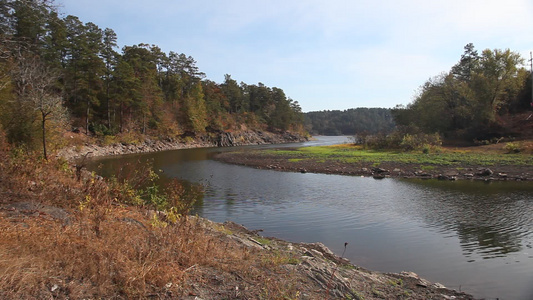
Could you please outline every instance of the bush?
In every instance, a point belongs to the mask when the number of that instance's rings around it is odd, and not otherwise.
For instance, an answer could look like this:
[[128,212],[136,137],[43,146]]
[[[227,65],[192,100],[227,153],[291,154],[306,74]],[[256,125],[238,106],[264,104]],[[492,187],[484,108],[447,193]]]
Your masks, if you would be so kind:
[[439,134],[432,134],[416,133],[412,134],[408,133],[403,133],[399,131],[396,131],[388,135],[383,134],[371,135],[359,135],[352,138],[352,141],[356,144],[361,144],[364,148],[371,149],[400,149],[407,151],[421,150],[425,153],[428,153],[435,148],[442,146],[442,141]]
[[435,133],[436,134],[429,134],[419,133],[417,134],[406,134],[402,139],[400,146],[403,150],[408,151],[418,150],[421,149],[425,154],[429,153],[431,147],[437,147],[443,145],[439,134]]
[[522,146],[520,143],[516,142],[508,142],[504,147],[504,148],[507,152],[508,153],[520,153],[522,148]]

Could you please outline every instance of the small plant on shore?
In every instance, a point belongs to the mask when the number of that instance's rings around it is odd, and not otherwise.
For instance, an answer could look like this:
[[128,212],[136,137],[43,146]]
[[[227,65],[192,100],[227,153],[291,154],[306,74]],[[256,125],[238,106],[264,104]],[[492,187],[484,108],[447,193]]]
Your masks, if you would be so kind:
[[436,167],[435,166],[427,165],[421,165],[420,168],[421,170],[426,171],[430,171],[435,170]]
[[[333,270],[330,278],[327,284],[326,293],[326,298],[330,297],[329,296],[330,291],[332,282],[339,265],[337,263],[335,267]],[[344,257],[344,255],[348,244],[346,241],[344,244],[344,248],[343,252],[341,256],[341,261]]]
[[272,243],[272,240],[266,238],[260,237],[255,237],[254,239],[258,242],[262,244],[263,245],[268,245]]
[[520,153],[522,149],[522,145],[518,142],[508,142],[504,147],[504,148],[507,152],[508,153]]

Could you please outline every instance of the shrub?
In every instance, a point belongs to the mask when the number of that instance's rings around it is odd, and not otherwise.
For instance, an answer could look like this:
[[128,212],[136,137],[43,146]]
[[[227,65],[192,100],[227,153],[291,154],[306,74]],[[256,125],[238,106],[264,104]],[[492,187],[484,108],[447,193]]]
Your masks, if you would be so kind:
[[522,148],[522,146],[520,143],[516,142],[508,142],[504,147],[504,148],[507,152],[508,153],[520,153]]
[[383,134],[371,135],[359,135],[351,139],[356,144],[362,144],[364,148],[377,150],[384,149],[401,149],[405,151],[421,150],[425,153],[427,153],[442,145],[442,141],[440,135],[436,133],[435,134],[415,133],[403,133],[399,131],[396,131],[387,135]]

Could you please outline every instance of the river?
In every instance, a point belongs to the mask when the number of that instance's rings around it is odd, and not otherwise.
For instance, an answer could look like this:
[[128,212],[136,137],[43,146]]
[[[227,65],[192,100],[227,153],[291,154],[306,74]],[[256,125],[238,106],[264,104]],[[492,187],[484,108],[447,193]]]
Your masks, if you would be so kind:
[[[345,256],[355,264],[368,269],[385,272],[412,271],[433,282],[439,282],[451,288],[473,294],[476,298],[499,299],[533,299],[533,184],[525,182],[491,182],[384,179],[380,180],[351,176],[282,172],[224,164],[210,159],[217,152],[235,150],[235,148],[204,148],[98,158],[92,161],[89,167],[105,176],[113,174],[120,166],[152,160],[154,169],[160,172],[162,181],[174,178],[205,184],[207,190],[202,200],[197,204],[193,213],[218,222],[229,220],[243,225],[252,230],[261,229],[264,236],[272,236],[294,242],[321,242],[337,253],[342,253],[346,241],[348,245]],[[325,145],[346,142],[346,137],[318,137],[316,141],[289,145],[251,146],[247,148]]]

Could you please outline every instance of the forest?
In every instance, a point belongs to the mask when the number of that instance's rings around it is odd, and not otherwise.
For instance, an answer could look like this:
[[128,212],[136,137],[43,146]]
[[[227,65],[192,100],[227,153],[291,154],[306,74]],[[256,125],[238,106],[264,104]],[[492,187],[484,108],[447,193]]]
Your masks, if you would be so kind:
[[366,134],[389,133],[396,127],[390,109],[382,108],[356,108],[342,111],[338,110],[309,112],[304,114],[307,129],[311,134],[318,135],[353,135],[365,133]]
[[194,57],[172,51],[165,53],[156,45],[141,44],[125,46],[118,50],[116,33],[110,28],[103,29],[90,22],[84,22],[75,16],[61,17],[53,0],[0,0],[0,125],[6,133],[9,143],[31,147],[40,144],[46,145],[46,136],[54,137],[66,129],[72,129],[92,136],[111,136],[121,134],[145,134],[157,137],[195,136],[243,129],[303,132],[303,118],[299,104],[286,96],[282,89],[258,84],[239,83],[227,73],[223,83],[212,82],[197,66]]
[[479,53],[471,42],[464,47],[464,52],[458,62],[448,71],[429,79],[419,90],[413,102],[405,106],[399,106],[393,109],[393,115],[397,125],[414,129],[427,133],[437,133],[447,139],[456,140],[487,140],[510,136],[515,137],[519,136],[528,137],[532,134],[530,125],[525,124],[533,104],[532,96],[531,73],[524,66],[525,60],[519,54],[508,49],[486,49]]

